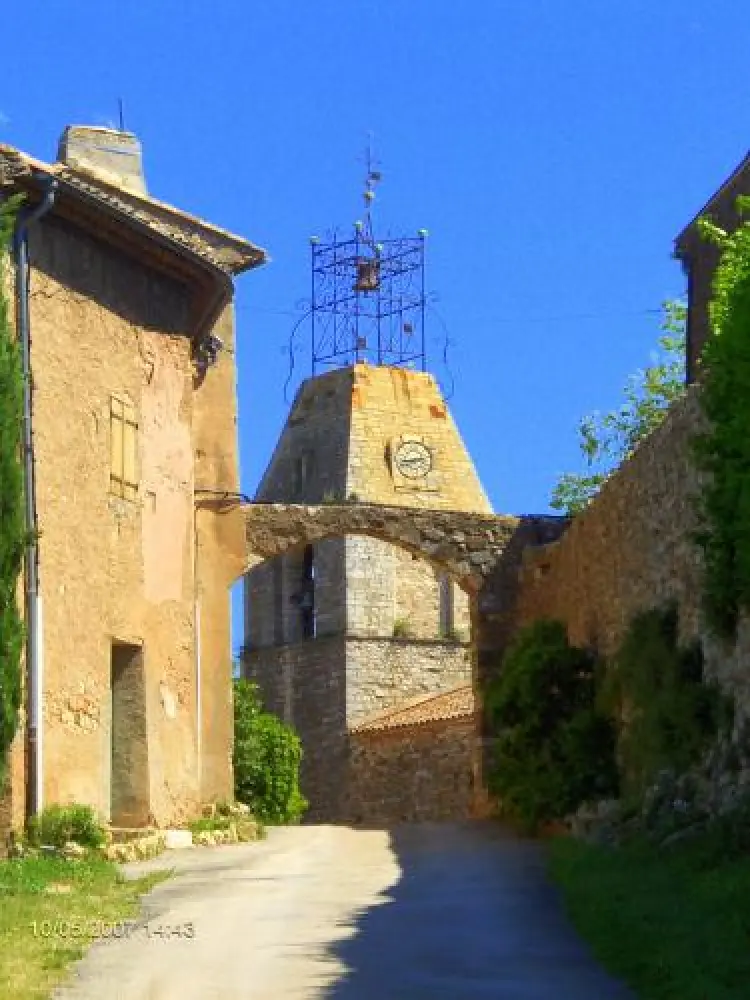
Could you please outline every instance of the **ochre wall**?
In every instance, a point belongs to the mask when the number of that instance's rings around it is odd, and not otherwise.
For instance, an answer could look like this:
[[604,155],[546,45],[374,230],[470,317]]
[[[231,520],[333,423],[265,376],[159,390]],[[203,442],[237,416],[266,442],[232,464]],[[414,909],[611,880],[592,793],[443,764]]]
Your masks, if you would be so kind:
[[[195,813],[201,801],[227,796],[231,788],[231,667],[228,588],[244,567],[244,539],[239,512],[200,511],[195,530],[194,487],[238,490],[235,374],[231,308],[227,310],[217,329],[228,348],[200,387],[194,388],[188,325],[188,290],[50,215],[31,231],[31,311],[35,452],[44,633],[44,803],[75,801],[92,804],[106,819],[110,811],[111,739],[110,651],[113,640],[143,646],[150,820],[164,826]],[[132,502],[110,494],[110,395],[123,394],[134,404],[138,421],[139,496]],[[202,613],[202,771],[199,763],[196,718],[195,595],[196,536]],[[17,826],[20,789],[13,788],[13,820]],[[14,756],[15,786],[23,772]]]
[[[230,588],[246,568],[246,547],[243,516],[237,502],[213,502],[199,498],[196,507],[197,552],[196,557],[197,591],[200,602],[202,741],[201,800],[207,802],[232,798],[231,750],[233,737],[231,619]],[[225,310],[214,330],[224,343],[217,365],[209,370],[205,379],[193,396],[193,436],[196,488],[236,494],[240,488],[239,475],[237,386],[234,311],[230,305]]]

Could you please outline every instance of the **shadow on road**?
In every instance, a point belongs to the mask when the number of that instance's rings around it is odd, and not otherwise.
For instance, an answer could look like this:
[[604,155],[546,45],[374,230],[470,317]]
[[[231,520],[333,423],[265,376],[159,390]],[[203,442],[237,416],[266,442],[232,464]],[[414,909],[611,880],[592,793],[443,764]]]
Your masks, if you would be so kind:
[[605,975],[575,934],[564,915],[556,891],[546,878],[543,845],[519,838],[493,822],[467,824],[422,824],[391,829],[391,846],[402,874],[396,884],[382,894],[382,902],[359,912],[339,930],[342,938],[328,948],[328,955],[346,968],[338,982],[320,995],[329,1000],[585,1000],[633,1000],[629,993]]

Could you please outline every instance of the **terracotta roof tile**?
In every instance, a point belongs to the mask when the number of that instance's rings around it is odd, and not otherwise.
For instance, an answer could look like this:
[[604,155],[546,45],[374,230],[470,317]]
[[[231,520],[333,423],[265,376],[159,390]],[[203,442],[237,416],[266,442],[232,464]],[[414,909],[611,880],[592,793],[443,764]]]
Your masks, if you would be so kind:
[[463,685],[449,690],[411,700],[397,707],[373,714],[351,725],[349,729],[352,733],[384,730],[424,724],[437,721],[467,717],[474,715],[478,709],[478,703],[471,685]]
[[267,255],[265,251],[243,238],[149,196],[128,190],[85,170],[70,167],[63,163],[48,164],[37,160],[8,145],[0,144],[0,183],[12,183],[26,172],[38,171],[60,179],[83,195],[100,202],[105,207],[146,226],[183,249],[189,251],[229,274],[235,274],[266,261]]

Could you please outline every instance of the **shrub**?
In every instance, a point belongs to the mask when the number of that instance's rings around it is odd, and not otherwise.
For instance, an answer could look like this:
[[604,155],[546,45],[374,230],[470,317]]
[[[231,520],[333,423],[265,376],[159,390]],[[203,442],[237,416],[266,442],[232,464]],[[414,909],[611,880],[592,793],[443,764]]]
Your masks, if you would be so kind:
[[299,820],[308,806],[299,789],[299,769],[302,753],[300,741],[295,731],[275,716],[262,710],[256,685],[243,679],[235,681],[234,714],[235,726],[233,756],[236,800],[247,805],[259,820],[269,823],[293,823]]
[[697,763],[722,730],[731,727],[732,705],[720,693],[717,684],[704,682],[702,649],[698,643],[682,648],[678,645],[678,615],[675,605],[650,610],[635,617],[608,669],[602,686],[600,706],[621,720],[617,754],[627,796],[639,798],[654,781],[660,771],[671,770],[678,774],[686,772]]
[[498,677],[489,684],[485,699],[495,749],[488,776],[489,789],[500,798],[503,810],[532,831],[542,822],[562,818],[586,800],[616,794],[618,783],[614,752],[615,732],[612,723],[596,709],[596,660],[589,652],[569,645],[564,624],[551,620],[539,620],[521,631],[504,656]]
[[105,842],[105,833],[93,809],[88,805],[74,804],[65,806],[56,804],[48,807],[39,814],[28,821],[28,836],[30,843],[36,846],[45,845],[63,847],[68,841],[73,841],[85,847],[96,848],[102,847]]

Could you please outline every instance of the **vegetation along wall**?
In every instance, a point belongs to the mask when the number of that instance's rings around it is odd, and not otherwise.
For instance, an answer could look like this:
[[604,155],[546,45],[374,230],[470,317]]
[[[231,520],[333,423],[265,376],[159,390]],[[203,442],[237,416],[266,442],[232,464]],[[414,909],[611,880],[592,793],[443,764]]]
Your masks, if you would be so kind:
[[694,464],[691,439],[707,427],[700,403],[700,385],[693,385],[671,408],[662,424],[641,441],[634,454],[609,478],[584,512],[576,516],[561,539],[540,548],[527,550],[523,561],[516,614],[517,628],[545,616],[565,622],[571,643],[590,646],[607,656],[615,652],[634,614],[673,600],[678,604],[681,642],[698,637],[703,642],[707,674],[720,680],[736,697],[738,718],[750,716],[750,621],[741,615],[735,643],[718,641],[708,630],[703,616],[703,556],[693,537],[699,526],[695,504],[703,479]]

